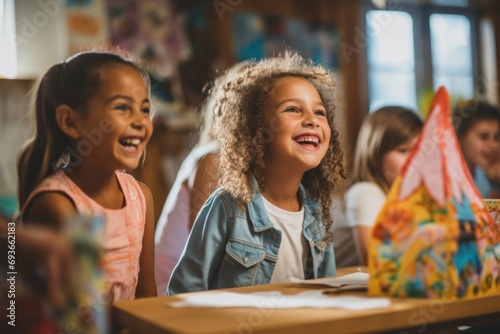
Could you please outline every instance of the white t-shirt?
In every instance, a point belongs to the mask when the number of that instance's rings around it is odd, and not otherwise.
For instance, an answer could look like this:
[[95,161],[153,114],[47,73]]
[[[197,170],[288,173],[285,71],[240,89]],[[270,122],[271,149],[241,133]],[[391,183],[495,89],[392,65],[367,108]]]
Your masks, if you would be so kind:
[[345,198],[345,220],[334,227],[334,245],[337,267],[355,266],[361,264],[357,255],[355,243],[352,229],[359,226],[372,227],[376,219],[386,200],[386,194],[376,184],[369,182],[359,182],[351,186],[347,192]]
[[284,282],[289,281],[291,277],[301,279],[305,279],[304,270],[309,250],[307,242],[302,232],[303,228],[304,212],[303,208],[297,212],[286,211],[272,204],[263,197],[264,205],[269,217],[275,228],[281,231],[281,241],[278,253],[278,257],[275,269],[271,278],[270,283]]

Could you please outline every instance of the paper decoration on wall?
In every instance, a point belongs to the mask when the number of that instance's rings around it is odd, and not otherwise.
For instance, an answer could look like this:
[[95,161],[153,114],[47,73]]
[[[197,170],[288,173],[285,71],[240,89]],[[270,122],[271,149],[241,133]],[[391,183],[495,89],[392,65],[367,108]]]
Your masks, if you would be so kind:
[[389,295],[395,297],[418,297],[454,299],[472,297],[500,292],[500,225],[494,221],[473,182],[465,163],[450,120],[450,102],[446,89],[442,86],[434,96],[430,112],[417,142],[399,176],[390,189],[385,205],[381,211],[373,228],[369,248],[369,293],[373,295]]
[[283,50],[287,47],[299,51],[304,58],[313,60],[333,70],[338,68],[339,64],[339,36],[337,30],[331,25],[319,23],[307,22],[274,16],[268,16],[249,13],[237,13],[234,17],[233,41],[235,50],[236,60],[239,61],[249,59],[258,59],[276,54]]
[[112,44],[121,47],[145,60],[150,66],[150,72],[161,77],[170,77],[175,70],[179,61],[186,60],[190,54],[189,44],[184,34],[181,17],[173,10],[172,0],[107,0],[110,36]]
[[108,43],[108,32],[106,22],[106,14],[104,0],[69,0],[65,1],[67,13],[67,20],[69,35],[69,51],[71,55],[83,51],[90,49],[100,48]]

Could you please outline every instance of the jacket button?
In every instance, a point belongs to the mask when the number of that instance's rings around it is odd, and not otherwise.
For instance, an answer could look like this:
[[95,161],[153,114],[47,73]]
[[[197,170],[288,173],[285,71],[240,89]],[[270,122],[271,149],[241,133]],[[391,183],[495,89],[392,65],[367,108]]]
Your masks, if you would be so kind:
[[244,258],[245,263],[248,262],[248,255],[245,255]]
[[277,239],[276,238],[278,237],[276,233],[273,233],[273,238]]

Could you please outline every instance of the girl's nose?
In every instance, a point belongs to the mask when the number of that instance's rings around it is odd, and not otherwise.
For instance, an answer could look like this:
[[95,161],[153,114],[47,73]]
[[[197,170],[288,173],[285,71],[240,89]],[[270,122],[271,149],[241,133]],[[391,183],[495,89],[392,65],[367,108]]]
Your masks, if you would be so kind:
[[149,119],[140,109],[139,111],[135,112],[134,112],[132,125],[135,127],[140,128],[144,127]]
[[141,121],[134,121],[132,124],[132,125],[134,128],[138,128],[139,129],[144,127],[145,126],[143,122]]
[[319,127],[319,121],[314,112],[306,112],[304,115],[303,126],[308,127]]

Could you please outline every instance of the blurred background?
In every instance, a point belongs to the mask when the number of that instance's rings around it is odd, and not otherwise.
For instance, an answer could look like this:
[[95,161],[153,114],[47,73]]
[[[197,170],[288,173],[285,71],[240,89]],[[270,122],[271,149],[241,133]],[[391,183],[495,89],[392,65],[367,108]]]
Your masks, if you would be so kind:
[[32,133],[29,120],[27,95],[35,79],[51,65],[61,61],[77,52],[95,48],[116,47],[128,51],[141,60],[152,78],[154,101],[159,115],[153,137],[148,147],[146,163],[133,174],[148,185],[153,193],[157,219],[181,161],[198,139],[198,109],[205,96],[203,87],[225,69],[240,60],[270,56],[286,48],[296,49],[305,57],[329,67],[337,76],[340,99],[337,111],[341,113],[348,154],[352,151],[360,124],[367,113],[383,105],[398,104],[413,108],[425,117],[434,91],[441,85],[447,86],[454,103],[460,99],[481,98],[498,105],[499,99],[498,79],[499,71],[500,1],[488,0],[210,0],[0,0],[0,209],[8,216],[17,209],[15,160],[22,144]]

